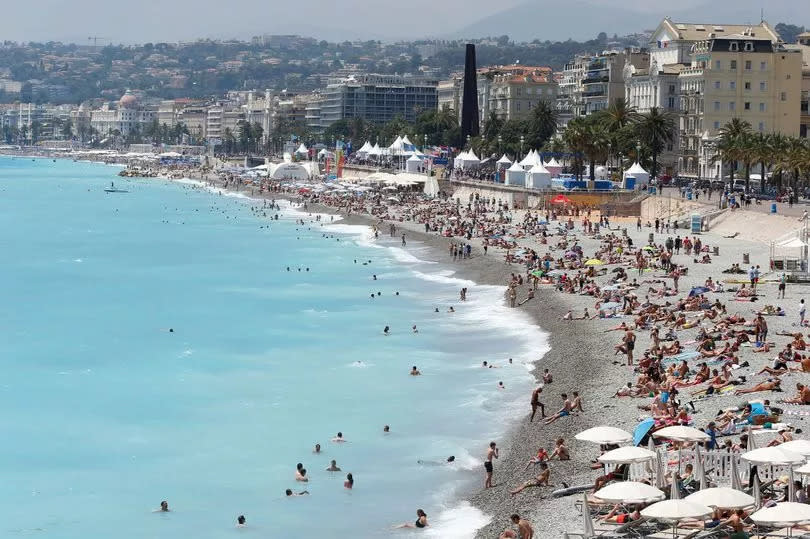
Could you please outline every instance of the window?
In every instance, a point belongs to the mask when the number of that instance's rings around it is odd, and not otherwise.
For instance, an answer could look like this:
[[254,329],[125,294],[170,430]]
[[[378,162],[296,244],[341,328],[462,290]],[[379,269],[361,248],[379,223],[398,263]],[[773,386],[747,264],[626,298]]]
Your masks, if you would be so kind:
[[759,105],[759,111],[761,112],[765,112],[766,109],[765,104],[764,102],[760,102]]
[[744,68],[746,71],[750,71],[752,68],[752,63],[750,60],[746,60],[744,64]]
[[729,102],[729,111],[735,111],[736,109],[736,104],[734,101],[730,101],[732,102]]
[[735,60],[731,60],[730,63],[730,70],[735,71],[737,70],[737,61]]
[[754,50],[754,47],[753,42],[748,41],[750,42],[745,42],[744,46],[744,50],[749,52]]
[[761,62],[760,63],[760,71],[765,71],[767,68],[767,62],[763,61]]
[[733,52],[737,52],[739,49],[739,44],[736,42],[731,42],[729,46],[729,51]]
[[736,82],[734,81],[730,81],[729,84],[729,89],[733,90],[736,89]]
[[721,81],[718,80],[714,82],[714,88],[716,89],[720,89],[721,87]]
[[744,89],[747,90],[751,90],[751,82],[747,81],[744,84]]
[[517,88],[516,90],[516,94],[517,96],[521,96],[522,92],[522,89],[521,88]]
[[715,121],[713,125],[713,126],[715,130],[720,128],[720,123],[719,121]]
[[767,88],[767,84],[765,81],[761,81],[759,84],[759,89],[761,92],[765,92]]
[[715,69],[717,70],[721,70],[721,67],[722,65],[720,60],[716,60],[715,63]]
[[765,130],[765,123],[763,122],[759,122],[758,129],[761,133],[762,132]]
[[716,111],[720,111],[720,107],[721,105],[719,101],[715,101],[714,104],[714,110]]
[[521,110],[521,106],[520,102],[517,102],[516,105],[516,111],[520,112],[519,111]]
[[783,101],[783,102],[787,100],[787,93],[785,92],[781,92],[780,96],[780,100]]
[[669,97],[668,100],[668,108],[670,109],[674,109],[675,107],[675,98],[673,97]]
[[786,76],[786,80],[790,80],[791,78],[791,74],[787,74]]
[[675,92],[675,85],[669,85],[669,94],[674,94]]
[[751,110],[751,103],[749,102],[745,102],[744,105],[744,110]]

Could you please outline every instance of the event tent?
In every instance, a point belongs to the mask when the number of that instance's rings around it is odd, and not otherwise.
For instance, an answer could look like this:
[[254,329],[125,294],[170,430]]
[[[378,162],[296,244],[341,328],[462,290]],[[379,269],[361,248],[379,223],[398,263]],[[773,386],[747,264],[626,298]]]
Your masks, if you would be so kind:
[[634,162],[624,173],[623,178],[632,177],[636,179],[636,185],[638,186],[645,185],[649,183],[650,177],[649,173],[637,162]]
[[506,170],[505,179],[505,184],[508,185],[524,186],[526,182],[526,173],[522,166],[516,161]]
[[541,164],[535,164],[528,172],[526,176],[526,186],[530,188],[540,189],[551,188],[551,173]]
[[406,172],[411,173],[418,173],[420,168],[422,164],[422,160],[414,153],[409,159],[407,159],[405,164]]

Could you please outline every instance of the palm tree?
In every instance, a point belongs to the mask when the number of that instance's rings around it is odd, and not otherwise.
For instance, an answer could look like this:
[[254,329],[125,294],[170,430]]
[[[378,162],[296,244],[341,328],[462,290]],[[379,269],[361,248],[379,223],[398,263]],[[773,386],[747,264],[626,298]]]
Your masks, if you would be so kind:
[[575,176],[578,181],[581,177],[583,159],[588,143],[588,127],[585,117],[578,117],[571,120],[568,124],[563,134],[563,141],[572,155],[574,172]]
[[638,120],[638,114],[635,108],[629,105],[625,99],[617,99],[606,109],[601,116],[602,121],[606,128],[611,132],[618,131]]
[[528,120],[527,136],[526,141],[530,148],[539,149],[556,133],[558,121],[556,108],[548,101],[540,100],[532,110],[532,113]]
[[652,107],[648,112],[637,116],[635,120],[635,129],[640,140],[649,148],[651,157],[652,164],[650,174],[650,178],[656,178],[658,171],[658,156],[664,151],[666,144],[672,142],[674,138],[676,125],[675,118],[672,113],[665,111],[662,112],[658,107]]
[[745,134],[750,133],[752,124],[739,118],[734,118],[724,125],[719,131],[718,149],[721,149],[721,156],[730,163],[730,180],[733,182],[735,172],[737,168],[737,163],[741,157],[741,145],[739,139]]

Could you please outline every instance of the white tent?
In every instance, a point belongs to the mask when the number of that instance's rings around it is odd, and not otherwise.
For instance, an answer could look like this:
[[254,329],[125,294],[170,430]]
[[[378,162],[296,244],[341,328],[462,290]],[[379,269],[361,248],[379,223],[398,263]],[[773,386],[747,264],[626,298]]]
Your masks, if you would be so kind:
[[497,168],[499,169],[509,167],[512,163],[506,155],[507,154],[503,154],[503,155],[496,163]]
[[454,163],[460,168],[472,168],[478,166],[480,162],[479,158],[476,156],[472,150],[460,153],[454,160]]
[[519,163],[519,165],[525,169],[532,167],[535,163],[534,162],[533,151],[530,151]]
[[295,153],[298,154],[303,154],[305,155],[309,153],[307,148],[306,147],[302,142]]
[[561,173],[563,168],[562,165],[553,158],[549,162],[544,165],[547,170],[551,173],[552,177],[558,177]]
[[285,179],[305,180],[311,177],[310,169],[302,163],[286,162],[270,166],[272,167],[269,171],[269,178],[278,180]]
[[364,144],[356,153],[361,156],[365,156],[368,155],[371,151],[373,147],[371,146],[370,142],[366,141]]
[[369,150],[368,154],[372,156],[379,156],[382,154],[382,150],[379,145],[376,142],[373,147]]
[[406,145],[410,146],[414,146],[414,145],[408,138],[406,134],[402,139],[403,146],[407,146]]
[[[649,173],[637,162],[636,162],[624,172],[623,178],[626,179],[628,176],[636,178],[636,186],[644,185],[648,184],[650,179]],[[626,188],[626,184],[622,186]]]
[[423,193],[428,196],[434,197],[439,194],[439,186],[437,178],[430,176],[425,178],[425,183]]
[[541,164],[535,164],[528,172],[526,176],[526,186],[532,188],[538,189],[551,188],[551,173]]
[[512,164],[506,172],[505,185],[511,185],[524,186],[526,182],[526,173],[522,166],[517,161]]
[[422,160],[418,156],[414,154],[410,158],[406,160],[406,172],[411,173],[418,173],[420,168],[422,164]]
[[404,150],[404,146],[402,138],[398,136],[395,140],[388,148],[393,153],[400,152]]

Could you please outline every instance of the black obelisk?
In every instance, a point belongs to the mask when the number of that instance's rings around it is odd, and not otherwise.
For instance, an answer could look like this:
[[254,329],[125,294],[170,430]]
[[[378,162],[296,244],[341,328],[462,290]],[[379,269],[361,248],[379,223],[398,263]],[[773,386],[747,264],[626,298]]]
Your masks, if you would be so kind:
[[466,143],[467,136],[474,137],[479,135],[479,115],[478,102],[477,81],[475,44],[467,44],[466,47],[464,81],[462,104],[461,126],[462,138]]

